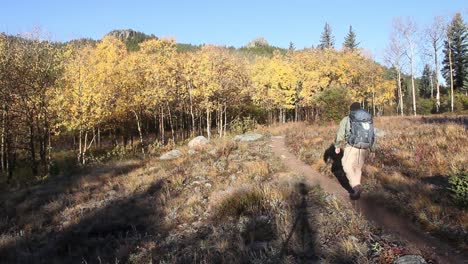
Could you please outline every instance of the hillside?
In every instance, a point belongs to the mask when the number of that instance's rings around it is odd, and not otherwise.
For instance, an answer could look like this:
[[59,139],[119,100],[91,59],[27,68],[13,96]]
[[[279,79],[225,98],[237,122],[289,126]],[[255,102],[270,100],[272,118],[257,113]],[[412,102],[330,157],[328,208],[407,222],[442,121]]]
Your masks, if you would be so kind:
[[115,37],[119,39],[124,42],[126,46],[129,51],[135,51],[139,50],[139,48],[138,44],[146,40],[153,39],[157,39],[157,38],[154,34],[148,35],[142,32],[137,31],[130,29],[126,29],[124,30],[113,30],[105,35],[106,36],[110,36]]

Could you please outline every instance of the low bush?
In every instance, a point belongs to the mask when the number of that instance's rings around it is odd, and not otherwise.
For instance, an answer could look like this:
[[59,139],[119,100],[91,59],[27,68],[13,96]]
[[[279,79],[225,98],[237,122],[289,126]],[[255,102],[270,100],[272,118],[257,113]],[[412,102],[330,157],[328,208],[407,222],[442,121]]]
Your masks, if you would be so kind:
[[256,120],[250,117],[245,117],[243,118],[237,118],[232,121],[229,126],[231,133],[236,134],[243,134],[249,131],[251,131],[255,129],[257,124]]
[[450,187],[448,187],[448,189],[455,204],[463,208],[468,208],[468,172],[464,171],[461,172],[450,177],[449,180]]

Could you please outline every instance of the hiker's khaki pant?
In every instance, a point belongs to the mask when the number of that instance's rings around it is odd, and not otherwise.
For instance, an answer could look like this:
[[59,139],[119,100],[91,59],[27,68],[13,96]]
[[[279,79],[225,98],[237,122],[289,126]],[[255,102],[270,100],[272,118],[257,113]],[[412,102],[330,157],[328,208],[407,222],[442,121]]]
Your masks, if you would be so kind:
[[343,156],[342,161],[343,168],[346,174],[346,176],[350,184],[350,186],[354,188],[357,185],[361,184],[361,179],[362,169],[369,152],[367,149],[360,149],[352,147],[353,146],[346,145]]

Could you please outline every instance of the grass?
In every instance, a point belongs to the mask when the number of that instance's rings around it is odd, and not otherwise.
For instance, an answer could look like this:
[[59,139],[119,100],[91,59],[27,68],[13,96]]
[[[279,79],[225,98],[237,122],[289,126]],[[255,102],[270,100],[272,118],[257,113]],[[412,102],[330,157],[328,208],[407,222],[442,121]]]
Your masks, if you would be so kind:
[[[363,182],[369,196],[387,206],[413,219],[427,231],[444,238],[455,242],[460,249],[467,250],[466,232],[468,225],[468,211],[457,205],[449,191],[449,177],[467,169],[468,145],[467,120],[463,117],[439,117],[433,118],[427,117],[383,117],[375,120],[375,127],[379,129],[382,136],[378,138],[378,146],[375,159],[369,161],[364,171]],[[301,124],[294,124],[286,129],[286,143],[293,152],[320,172],[332,176],[332,172],[328,163],[324,158],[325,152],[330,151],[338,125],[333,124],[320,126]]]
[[146,160],[117,160],[94,167],[89,171],[57,178],[23,189],[2,193],[0,197],[0,263],[241,263],[300,263],[320,260],[324,263],[391,263],[398,256],[404,253],[420,253],[415,249],[410,249],[394,238],[377,230],[352,209],[329,196],[316,186],[312,186],[300,176],[289,172],[271,152],[266,139],[250,143],[238,143],[225,139],[214,139],[209,147],[197,150],[196,154],[189,154],[187,147],[180,147],[183,157],[165,162],[153,157]]

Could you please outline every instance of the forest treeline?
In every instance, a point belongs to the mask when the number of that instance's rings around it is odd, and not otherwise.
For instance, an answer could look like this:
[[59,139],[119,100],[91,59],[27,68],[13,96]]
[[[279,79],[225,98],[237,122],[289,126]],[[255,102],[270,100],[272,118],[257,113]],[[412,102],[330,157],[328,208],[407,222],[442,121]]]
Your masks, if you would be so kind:
[[42,39],[41,33],[19,36],[0,35],[0,133],[1,140],[0,159],[1,171],[10,180],[18,168],[27,166],[33,175],[49,175],[54,159],[54,153],[67,148],[76,152],[76,163],[87,164],[90,151],[106,146],[131,144],[144,157],[150,145],[162,145],[200,134],[224,136],[233,124],[237,124],[246,118],[265,123],[307,120],[311,121],[336,119],[346,112],[350,101],[359,101],[374,114],[395,113],[400,98],[409,97],[410,91],[404,91],[404,74],[396,75],[395,67],[387,68],[374,61],[357,47],[356,37],[351,27],[343,49],[334,49],[329,25],[327,23],[322,39],[323,43],[316,48],[296,50],[291,42],[289,49],[275,49],[262,39],[255,40],[245,47],[238,49],[207,45],[180,51],[175,40],[141,37],[141,43],[132,43],[132,48],[114,34],[106,36],[100,41],[57,43]]

